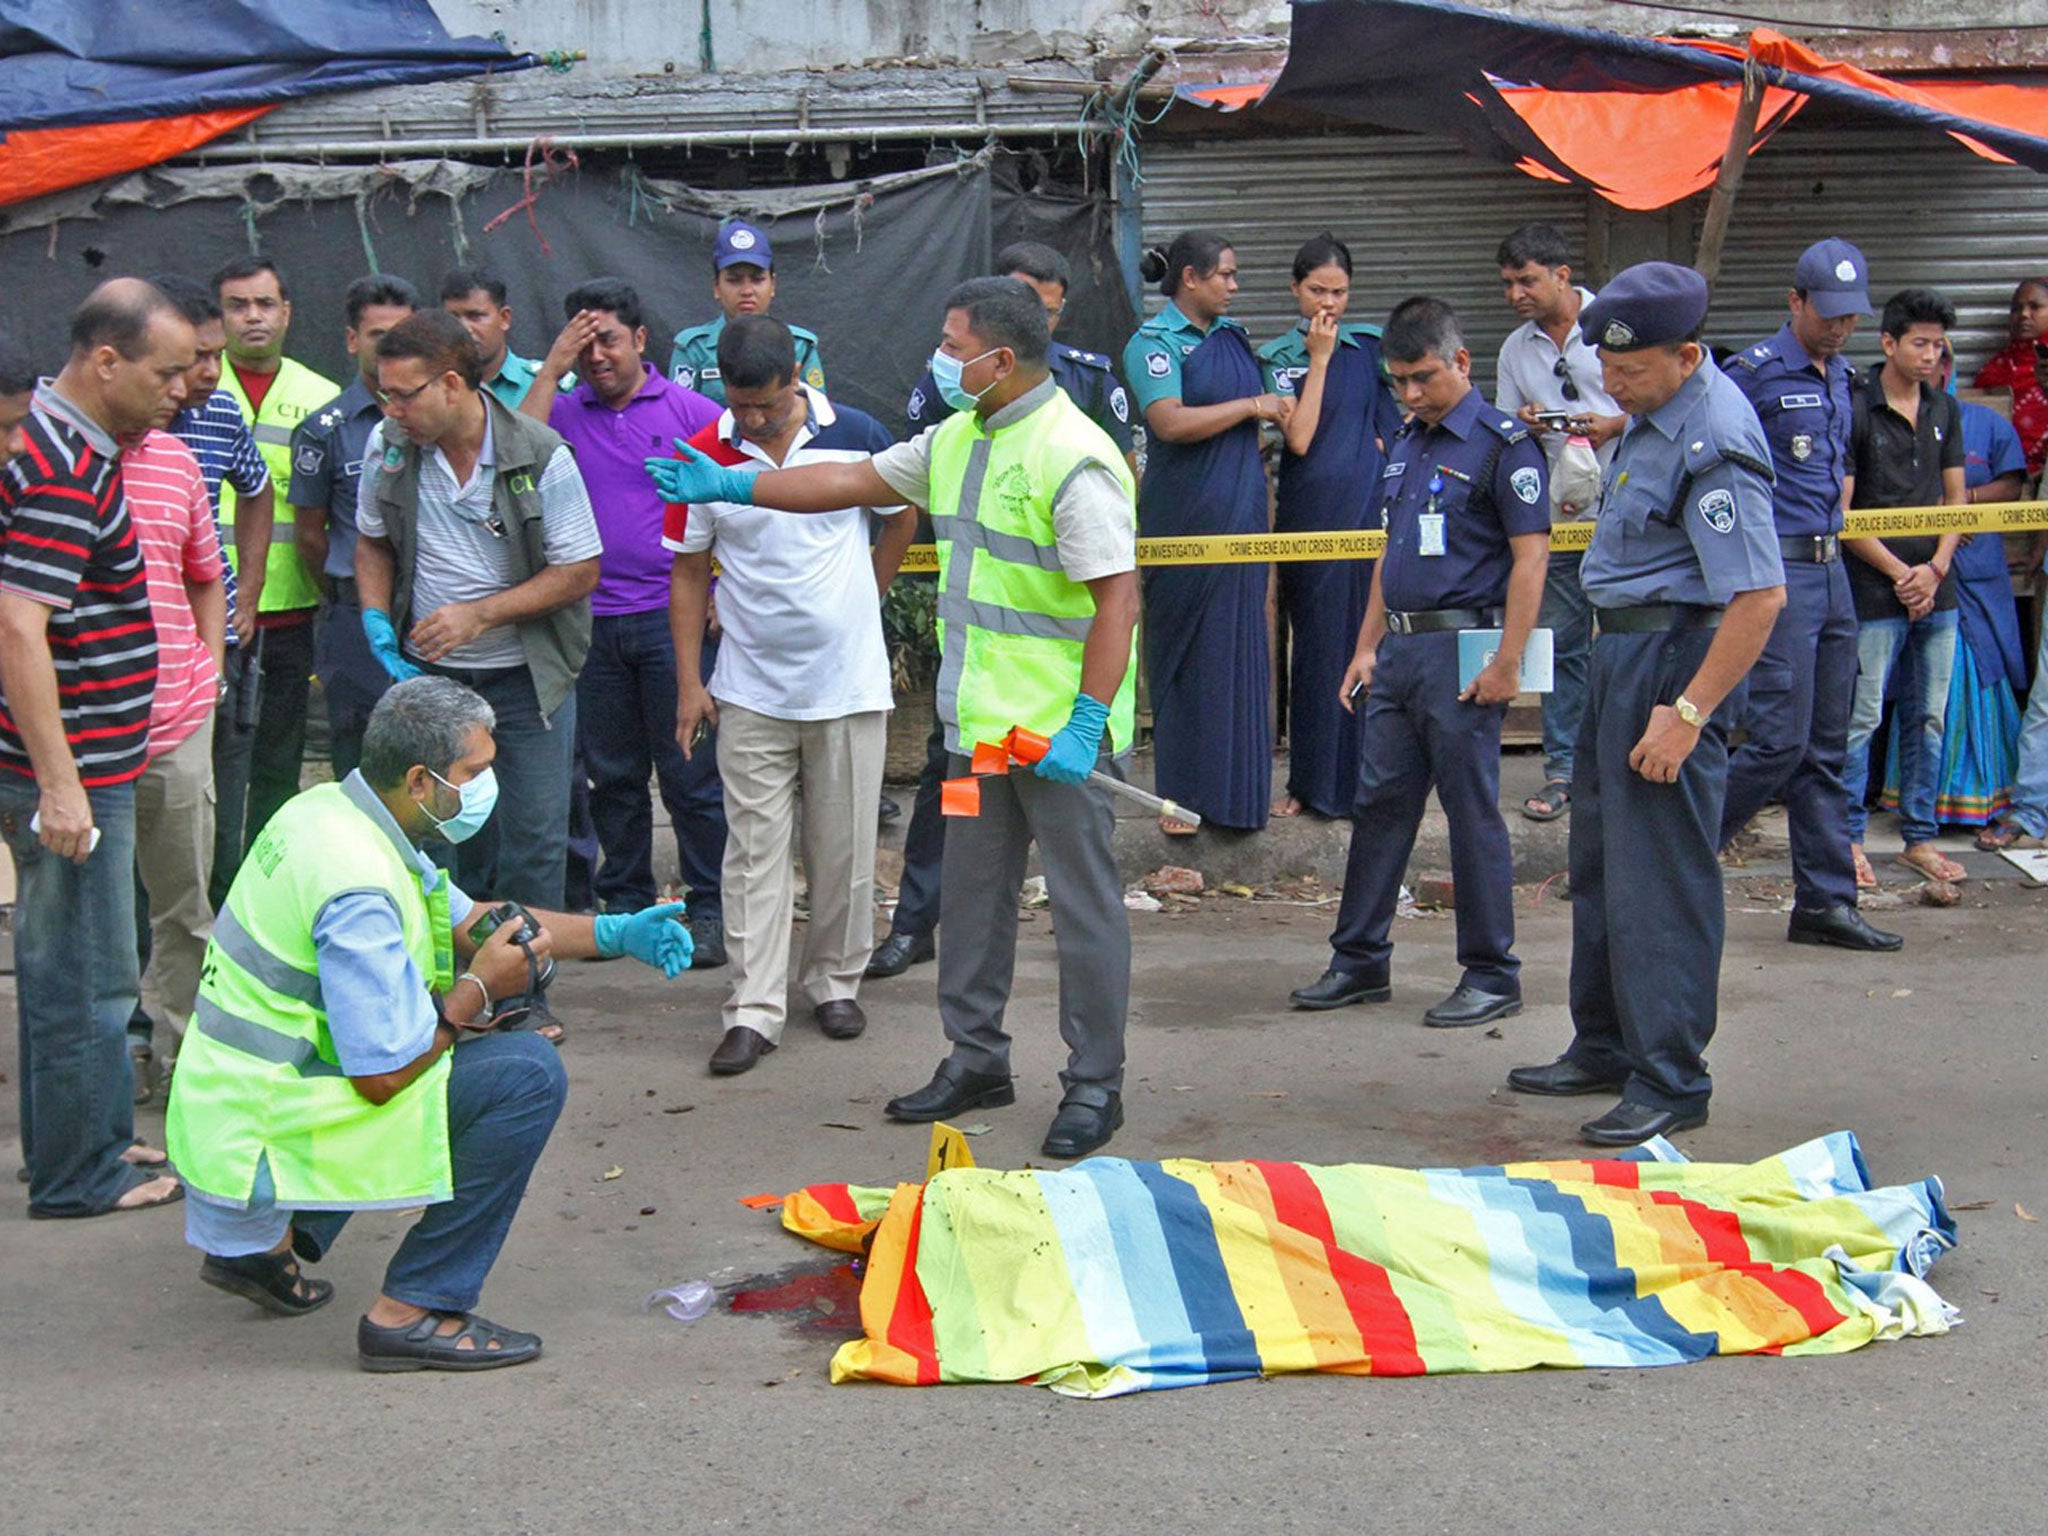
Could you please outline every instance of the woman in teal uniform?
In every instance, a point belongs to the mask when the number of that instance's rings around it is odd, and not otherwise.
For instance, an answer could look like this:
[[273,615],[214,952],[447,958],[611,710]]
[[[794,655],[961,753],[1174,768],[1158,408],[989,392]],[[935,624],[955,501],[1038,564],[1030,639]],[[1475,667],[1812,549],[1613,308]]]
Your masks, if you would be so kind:
[[[1351,254],[1344,243],[1325,233],[1304,243],[1294,259],[1292,286],[1302,317],[1295,327],[1258,350],[1267,389],[1295,405],[1284,426],[1275,525],[1278,532],[1352,530],[1376,526],[1385,445],[1400,427],[1401,417],[1382,376],[1378,326],[1343,322],[1350,296]],[[1288,784],[1277,814],[1311,813],[1332,818],[1350,815],[1358,784],[1360,717],[1341,708],[1337,689],[1353,651],[1370,589],[1372,562],[1353,560],[1279,563],[1279,601],[1288,625]]]
[[[1148,251],[1144,269],[1169,302],[1142,325],[1125,350],[1125,375],[1145,417],[1150,444],[1139,500],[1139,532],[1143,538],[1264,532],[1268,529],[1266,482],[1260,458],[1258,422],[1283,420],[1281,398],[1262,389],[1259,366],[1242,327],[1226,315],[1238,285],[1235,255],[1225,237],[1206,230],[1182,233],[1166,252]],[[1267,567],[1261,563],[1151,568],[1144,572],[1145,634],[1157,791],[1224,828],[1257,829],[1268,820],[1271,769],[1270,672],[1266,614]],[[1190,830],[1163,819],[1168,832]]]

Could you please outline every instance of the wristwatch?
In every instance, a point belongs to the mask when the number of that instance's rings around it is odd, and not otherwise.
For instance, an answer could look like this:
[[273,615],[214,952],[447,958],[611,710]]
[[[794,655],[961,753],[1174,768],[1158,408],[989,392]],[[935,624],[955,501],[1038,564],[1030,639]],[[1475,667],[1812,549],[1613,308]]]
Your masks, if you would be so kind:
[[1681,694],[1674,702],[1673,708],[1683,722],[1694,729],[1703,728],[1705,717],[1695,704]]

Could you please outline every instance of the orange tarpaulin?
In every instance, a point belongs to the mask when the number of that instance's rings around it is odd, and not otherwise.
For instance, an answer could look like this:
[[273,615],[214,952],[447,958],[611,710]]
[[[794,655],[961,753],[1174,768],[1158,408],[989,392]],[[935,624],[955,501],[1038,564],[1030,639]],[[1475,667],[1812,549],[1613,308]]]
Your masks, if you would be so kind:
[[0,139],[0,187],[6,187],[5,202],[16,202],[153,165],[243,126],[274,109],[272,104],[140,121],[10,132]]

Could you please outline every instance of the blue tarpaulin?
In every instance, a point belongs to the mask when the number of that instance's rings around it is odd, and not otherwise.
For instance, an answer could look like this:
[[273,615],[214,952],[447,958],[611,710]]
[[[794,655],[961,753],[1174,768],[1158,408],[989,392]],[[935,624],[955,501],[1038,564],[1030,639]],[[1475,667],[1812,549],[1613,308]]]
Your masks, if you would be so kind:
[[0,0],[0,133],[138,121],[266,105],[320,93],[441,80],[532,67],[535,55],[513,53],[499,40],[481,37],[451,38],[426,0],[347,0],[327,4],[273,0]]

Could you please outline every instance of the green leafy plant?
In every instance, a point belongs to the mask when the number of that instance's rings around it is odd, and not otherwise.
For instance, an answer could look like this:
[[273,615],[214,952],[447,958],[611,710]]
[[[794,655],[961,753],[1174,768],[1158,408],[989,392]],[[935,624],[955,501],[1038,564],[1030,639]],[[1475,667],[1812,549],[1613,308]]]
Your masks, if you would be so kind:
[[883,599],[881,614],[894,691],[899,695],[930,689],[936,683],[939,659],[936,623],[939,590],[935,579],[926,575],[899,575]]

